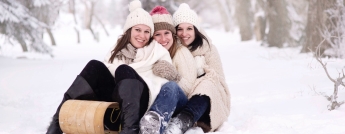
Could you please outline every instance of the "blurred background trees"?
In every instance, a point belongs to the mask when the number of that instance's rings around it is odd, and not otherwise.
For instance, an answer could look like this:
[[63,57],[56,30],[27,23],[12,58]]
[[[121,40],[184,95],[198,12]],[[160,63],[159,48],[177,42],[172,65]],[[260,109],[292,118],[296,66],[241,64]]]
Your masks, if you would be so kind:
[[[205,0],[141,0],[143,8],[148,11],[158,5],[165,6],[172,15],[181,3],[188,3],[192,9],[196,11],[199,15],[203,28],[214,28],[230,32],[236,32],[240,34],[242,41],[255,40],[262,42],[262,46],[283,48],[286,47],[300,47],[302,53],[315,51],[318,45],[321,45],[320,53],[326,56],[345,58],[345,42],[343,36],[345,28],[344,12],[345,14],[344,0],[242,0],[217,0],[213,1]],[[58,45],[54,38],[54,26],[61,16],[70,16],[73,24],[72,28],[75,32],[76,43],[80,43],[83,39],[80,34],[80,30],[88,30],[95,41],[101,40],[99,35],[102,34],[109,36],[111,29],[117,26],[122,26],[128,13],[128,5],[131,0],[0,0],[0,33],[11,44],[20,44],[24,52],[29,52],[33,51],[43,53],[51,53],[51,46]],[[48,34],[51,40],[47,45],[42,40],[42,34]]]
[[52,41],[54,39],[49,27],[52,27],[57,16],[59,9],[58,7],[59,3],[53,0],[0,0],[0,34],[6,36],[10,44],[14,44],[16,43],[21,45],[23,52],[33,51],[47,54],[51,54],[51,49],[43,42],[42,37],[43,33],[46,31],[51,34]]

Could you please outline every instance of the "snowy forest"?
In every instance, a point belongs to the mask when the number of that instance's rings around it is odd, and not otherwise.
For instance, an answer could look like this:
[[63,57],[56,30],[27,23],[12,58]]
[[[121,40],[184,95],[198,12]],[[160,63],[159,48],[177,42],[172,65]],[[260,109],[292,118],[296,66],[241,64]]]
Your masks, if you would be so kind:
[[[216,46],[219,53],[231,96],[231,106],[229,118],[216,132],[210,132],[206,134],[324,134],[345,134],[345,128],[345,70],[345,0],[140,0],[144,9],[149,12],[157,5],[163,5],[172,14],[176,11],[181,3],[186,3],[198,14],[201,21],[201,27],[210,38],[210,42]],[[123,32],[123,26],[126,18],[129,13],[128,4],[133,0],[0,0],[0,134],[8,134],[21,133],[30,134],[45,133],[53,115],[64,94],[75,78],[90,60],[95,59],[101,61]],[[204,134],[200,127],[193,127],[188,134]]]
[[[172,15],[180,3],[187,3],[199,14],[203,28],[212,28],[216,27],[227,32],[239,32],[241,36],[241,40],[245,41],[254,39],[262,42],[262,46],[283,48],[284,47],[295,47],[302,46],[300,53],[311,52],[315,52],[319,46],[319,55],[340,58],[345,58],[345,41],[343,36],[345,31],[345,0],[240,0],[213,0],[215,1],[203,0],[194,1],[188,0],[142,0],[144,10],[150,11],[155,5],[162,5],[166,7]],[[77,43],[84,39],[80,34],[80,30],[88,30],[95,41],[100,41],[99,34],[104,34],[109,35],[109,30],[124,23],[125,17],[128,13],[128,0],[0,0],[0,30],[2,43],[0,45],[0,50],[5,45],[20,45],[23,52],[32,52],[46,54],[53,57],[51,46],[59,45],[54,38],[54,31],[59,28],[60,21],[73,24],[70,28],[74,30]],[[48,43],[43,41],[44,36],[48,36],[50,40]],[[69,20],[61,20],[61,16],[68,16]]]

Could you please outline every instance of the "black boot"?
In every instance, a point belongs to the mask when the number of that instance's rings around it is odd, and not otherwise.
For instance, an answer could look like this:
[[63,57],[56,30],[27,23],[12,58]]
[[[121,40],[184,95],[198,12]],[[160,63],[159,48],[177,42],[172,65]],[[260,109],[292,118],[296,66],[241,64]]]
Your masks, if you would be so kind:
[[70,87],[65,93],[63,98],[62,101],[58,107],[56,112],[53,117],[51,122],[47,130],[46,134],[62,134],[62,131],[59,125],[59,112],[61,107],[64,102],[70,99],[90,100],[94,100],[96,99],[96,95],[94,93],[92,89],[88,83],[83,77],[78,75]]
[[166,129],[164,133],[165,134],[184,134],[189,128],[193,127],[194,122],[193,121],[193,115],[187,112],[183,111],[180,113],[175,117],[170,120]]
[[117,99],[119,103],[120,101],[121,115],[121,129],[120,134],[138,134],[139,132],[139,121],[141,117],[140,116],[140,101],[142,93],[144,89],[144,87],[143,83],[136,79],[125,79],[121,81],[120,81],[115,88],[114,94],[113,96],[116,101]]

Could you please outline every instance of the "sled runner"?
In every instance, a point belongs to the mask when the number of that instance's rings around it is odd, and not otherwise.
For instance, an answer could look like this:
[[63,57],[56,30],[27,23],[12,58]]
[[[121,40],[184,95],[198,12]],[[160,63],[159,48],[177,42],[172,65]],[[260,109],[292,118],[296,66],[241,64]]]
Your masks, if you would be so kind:
[[120,108],[117,102],[92,101],[82,100],[67,100],[61,107],[59,115],[59,123],[62,131],[66,134],[119,134],[117,133],[119,132],[115,131],[104,130],[104,124],[103,120],[104,120],[105,111],[109,108]]

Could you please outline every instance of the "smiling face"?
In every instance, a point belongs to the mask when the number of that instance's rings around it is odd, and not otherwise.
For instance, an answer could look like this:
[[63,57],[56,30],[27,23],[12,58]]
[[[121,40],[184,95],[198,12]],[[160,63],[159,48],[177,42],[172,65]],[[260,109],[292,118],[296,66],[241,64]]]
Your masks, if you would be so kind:
[[131,30],[131,34],[130,43],[136,48],[141,48],[145,46],[148,42],[150,38],[150,32],[151,30],[149,26],[143,24],[140,24],[133,26]]
[[188,23],[182,23],[178,25],[177,32],[177,36],[180,37],[185,44],[186,45],[188,46],[189,45],[195,40],[195,33],[194,26],[192,24]]
[[173,43],[173,36],[171,31],[169,30],[159,30],[155,32],[154,32],[153,36],[154,40],[155,40],[159,43],[165,48],[168,50],[169,50]]

